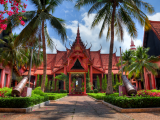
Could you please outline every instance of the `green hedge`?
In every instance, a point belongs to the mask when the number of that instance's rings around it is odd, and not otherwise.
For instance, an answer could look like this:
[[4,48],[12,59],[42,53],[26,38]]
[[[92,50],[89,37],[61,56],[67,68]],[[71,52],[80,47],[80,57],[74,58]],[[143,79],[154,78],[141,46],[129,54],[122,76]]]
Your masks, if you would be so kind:
[[54,100],[67,96],[67,93],[45,93],[49,98],[49,100]]
[[160,97],[140,97],[138,96],[129,98],[127,97],[119,96],[121,97],[109,96],[105,96],[104,98],[104,102],[105,101],[114,105],[124,108],[145,108],[156,107],[160,107]]
[[105,93],[87,93],[89,97],[90,96],[98,100],[104,100],[105,95],[106,97]]
[[1,97],[0,100],[0,108],[26,108],[37,104],[41,103],[45,101],[48,101],[48,97],[47,95],[43,96],[35,95],[31,97],[9,97],[5,98]]

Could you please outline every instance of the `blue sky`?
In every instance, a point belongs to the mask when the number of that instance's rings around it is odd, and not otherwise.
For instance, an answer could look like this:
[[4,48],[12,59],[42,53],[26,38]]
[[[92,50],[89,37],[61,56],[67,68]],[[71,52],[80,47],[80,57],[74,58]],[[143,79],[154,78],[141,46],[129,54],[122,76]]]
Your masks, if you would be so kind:
[[[78,23],[79,21],[80,28],[80,32],[81,38],[84,43],[88,42],[87,48],[90,47],[90,42],[92,43],[92,47],[91,50],[94,51],[98,50],[100,49],[100,45],[101,43],[102,47],[101,53],[109,53],[109,48],[110,42],[105,40],[107,39],[105,38],[107,30],[106,32],[105,30],[104,33],[101,39],[98,38],[98,36],[101,26],[101,24],[100,24],[96,27],[94,29],[90,29],[90,26],[93,20],[94,14],[90,15],[90,17],[87,16],[87,12],[89,8],[89,6],[83,7],[82,9],[78,10],[74,7],[75,3],[76,0],[73,0],[73,2],[65,1],[60,5],[57,8],[53,14],[53,16],[61,18],[65,20],[66,22],[67,34],[68,38],[66,44],[67,47],[70,48],[69,42],[71,42],[71,43],[75,40],[76,36],[77,29]],[[147,14],[150,20],[156,21],[160,21],[160,9],[159,4],[160,6],[160,0],[143,0],[143,1],[147,2],[153,6],[155,10],[155,12],[151,15]],[[123,50],[123,51],[130,48],[130,44],[131,40],[130,36],[128,35],[126,31],[125,30],[124,37],[124,42],[118,42],[119,38],[115,37],[114,52],[116,47],[117,49],[117,53],[115,54],[119,55],[119,47],[121,46]],[[60,38],[56,33],[52,27],[48,25],[48,30],[49,34],[53,40],[58,50],[63,51],[65,50],[65,46],[62,42]],[[143,40],[143,36],[144,32],[143,27],[139,25],[137,21],[135,21],[136,23],[137,28],[138,32],[138,37],[135,39],[134,40],[136,46],[142,45]],[[26,1],[24,0],[24,2],[28,5],[26,11],[35,10],[33,5],[31,4],[30,0]],[[21,26],[12,31],[14,32],[19,33],[24,28]],[[47,47],[47,53],[56,53],[56,52],[55,48],[53,52],[51,51],[50,51]]]

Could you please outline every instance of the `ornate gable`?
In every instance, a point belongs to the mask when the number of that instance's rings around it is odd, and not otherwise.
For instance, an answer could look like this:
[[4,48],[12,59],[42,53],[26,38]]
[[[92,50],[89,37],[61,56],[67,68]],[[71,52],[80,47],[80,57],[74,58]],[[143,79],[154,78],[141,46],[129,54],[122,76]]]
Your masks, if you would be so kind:
[[[78,27],[76,40],[75,41],[72,45],[70,55],[69,53],[68,59],[68,63],[67,70],[70,71],[74,71],[74,69],[76,69],[77,64],[81,63],[80,64],[80,65],[83,69],[84,67],[84,71],[88,71],[88,68],[89,56],[86,51],[85,47],[82,41],[81,40],[79,31],[79,27]],[[79,63],[76,62],[78,61]],[[77,68],[78,70],[78,67]]]

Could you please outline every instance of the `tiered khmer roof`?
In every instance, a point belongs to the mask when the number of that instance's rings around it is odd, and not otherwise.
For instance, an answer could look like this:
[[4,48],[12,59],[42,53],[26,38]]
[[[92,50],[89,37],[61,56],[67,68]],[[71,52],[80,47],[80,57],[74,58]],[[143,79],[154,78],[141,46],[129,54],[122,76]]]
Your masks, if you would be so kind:
[[[58,49],[56,54],[47,54],[47,74],[51,74],[55,73],[59,70],[65,67],[63,66],[68,64],[68,59],[74,50],[74,48],[76,44],[80,44],[81,48],[83,49],[83,53],[87,56],[90,63],[87,63],[93,65],[94,68],[102,72],[103,73],[108,74],[108,68],[109,58],[109,54],[100,54],[101,50],[95,51],[90,51],[90,48],[87,49],[85,45],[84,44],[81,39],[79,30],[79,26],[78,26],[76,39],[75,40],[71,46],[71,49],[66,48],[66,51],[59,51]],[[116,56],[116,53],[113,53],[113,57],[112,59],[113,61],[112,66],[112,70],[116,70],[114,72],[118,73],[119,68],[115,65],[117,64],[119,60],[119,56]],[[38,68],[34,69],[31,70],[34,71],[34,74],[42,74],[43,72],[43,62]],[[25,73],[24,74],[25,76]]]

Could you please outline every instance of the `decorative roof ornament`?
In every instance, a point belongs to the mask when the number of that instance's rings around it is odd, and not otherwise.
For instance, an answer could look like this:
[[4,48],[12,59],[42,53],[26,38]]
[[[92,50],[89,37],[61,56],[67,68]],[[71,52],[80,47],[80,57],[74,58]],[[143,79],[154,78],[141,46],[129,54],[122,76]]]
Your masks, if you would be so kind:
[[57,43],[55,46],[56,51],[57,51],[57,47],[56,49]]
[[101,47],[99,51],[101,51],[102,47],[101,43],[100,45]]
[[115,47],[116,50],[114,54],[117,52],[117,48]]
[[72,47],[70,43],[71,41],[69,43],[70,47]]
[[87,40],[86,42],[85,49],[88,44]]
[[91,41],[90,43],[91,45],[89,49],[92,47]]
[[66,48],[66,42],[65,45],[66,50],[68,50],[67,46]]

